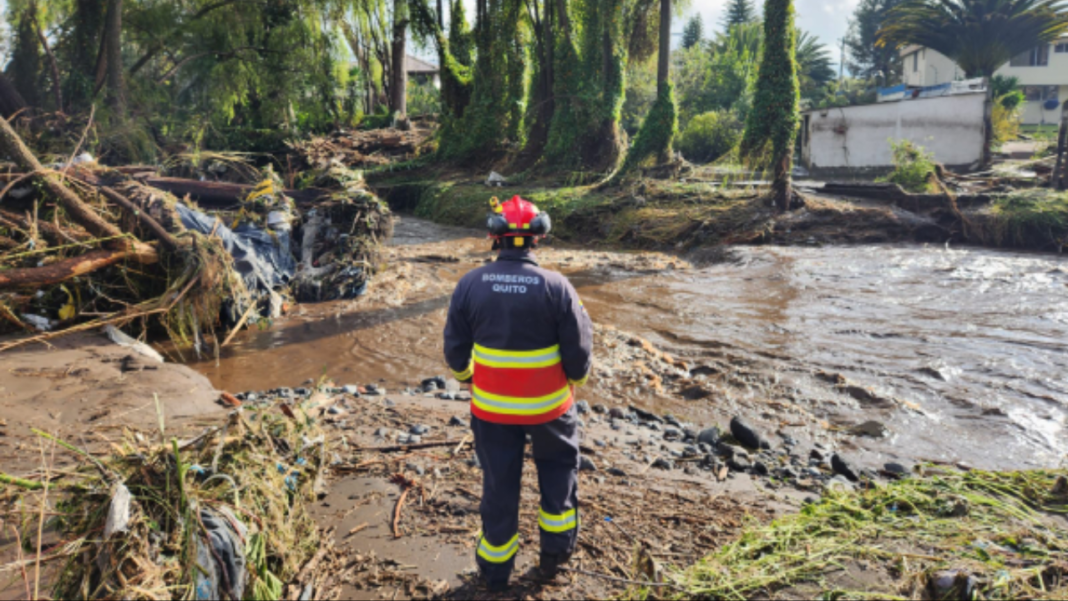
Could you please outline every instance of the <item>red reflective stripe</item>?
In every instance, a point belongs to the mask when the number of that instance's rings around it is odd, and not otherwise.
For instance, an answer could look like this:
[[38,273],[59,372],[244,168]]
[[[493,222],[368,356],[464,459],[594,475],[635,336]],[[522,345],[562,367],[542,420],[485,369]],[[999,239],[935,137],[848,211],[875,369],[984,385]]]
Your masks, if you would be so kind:
[[551,366],[539,368],[497,368],[476,364],[473,381],[476,387],[488,393],[519,398],[538,398],[557,393],[569,383],[560,363]]
[[573,395],[570,395],[568,399],[559,407],[548,413],[536,415],[523,415],[501,414],[484,411],[479,408],[472,403],[471,407],[473,415],[484,421],[497,424],[510,425],[541,425],[552,421],[560,417],[566,413],[573,403]]

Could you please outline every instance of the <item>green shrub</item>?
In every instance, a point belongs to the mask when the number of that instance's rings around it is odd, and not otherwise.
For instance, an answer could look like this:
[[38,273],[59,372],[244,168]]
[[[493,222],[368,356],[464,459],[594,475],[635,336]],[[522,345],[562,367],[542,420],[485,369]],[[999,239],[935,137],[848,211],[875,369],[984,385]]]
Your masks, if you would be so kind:
[[677,148],[690,161],[700,163],[711,162],[731,151],[739,141],[742,131],[742,124],[731,111],[710,111],[697,116],[690,120],[676,143]]
[[885,178],[879,180],[898,184],[907,191],[915,193],[932,192],[936,191],[930,189],[931,185],[929,175],[935,172],[935,166],[933,154],[926,152],[922,146],[918,146],[907,140],[896,141],[890,140],[894,170]]

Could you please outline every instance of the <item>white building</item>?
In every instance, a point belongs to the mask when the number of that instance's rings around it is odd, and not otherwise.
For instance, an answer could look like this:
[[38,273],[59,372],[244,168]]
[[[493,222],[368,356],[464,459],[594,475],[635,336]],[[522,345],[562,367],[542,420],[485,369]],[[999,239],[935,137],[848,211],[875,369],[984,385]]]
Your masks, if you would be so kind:
[[[997,75],[1017,78],[1027,99],[1021,114],[1022,123],[1031,125],[1060,123],[1060,104],[1068,99],[1068,33],[1052,43],[1040,46],[1016,57],[996,71]],[[940,53],[931,49],[913,45],[905,48],[901,51],[903,62],[903,80],[907,87],[926,87],[939,85],[963,79],[966,75],[953,61]]]

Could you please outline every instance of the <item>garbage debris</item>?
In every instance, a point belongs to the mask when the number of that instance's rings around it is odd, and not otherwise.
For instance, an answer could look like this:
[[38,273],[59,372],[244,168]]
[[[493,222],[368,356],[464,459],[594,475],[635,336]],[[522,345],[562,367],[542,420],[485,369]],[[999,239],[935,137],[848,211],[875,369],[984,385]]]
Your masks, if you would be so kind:
[[141,355],[152,359],[160,363],[164,363],[164,359],[162,355],[147,345],[131,337],[108,323],[103,330],[108,337],[114,343],[129,349]]
[[492,170],[486,180],[486,185],[490,187],[501,187],[507,184],[507,180],[502,175]]
[[386,128],[380,129],[353,131],[340,131],[327,136],[314,137],[308,140],[289,143],[291,151],[309,169],[326,170],[337,164],[347,167],[353,167],[382,165],[413,156],[430,137],[432,131],[428,129],[407,129]]

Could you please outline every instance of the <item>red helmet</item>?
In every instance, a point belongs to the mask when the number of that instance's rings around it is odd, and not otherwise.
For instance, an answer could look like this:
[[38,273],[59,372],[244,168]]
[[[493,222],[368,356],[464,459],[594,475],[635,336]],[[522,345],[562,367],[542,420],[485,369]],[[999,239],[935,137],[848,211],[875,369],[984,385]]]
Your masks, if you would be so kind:
[[[493,212],[488,217],[487,227],[491,238],[499,239],[505,237],[520,237],[527,236],[539,238],[543,237],[551,231],[551,220],[548,214],[540,211],[534,204],[516,195],[512,199],[500,204],[495,196],[490,203]],[[516,246],[523,246],[517,242]]]

